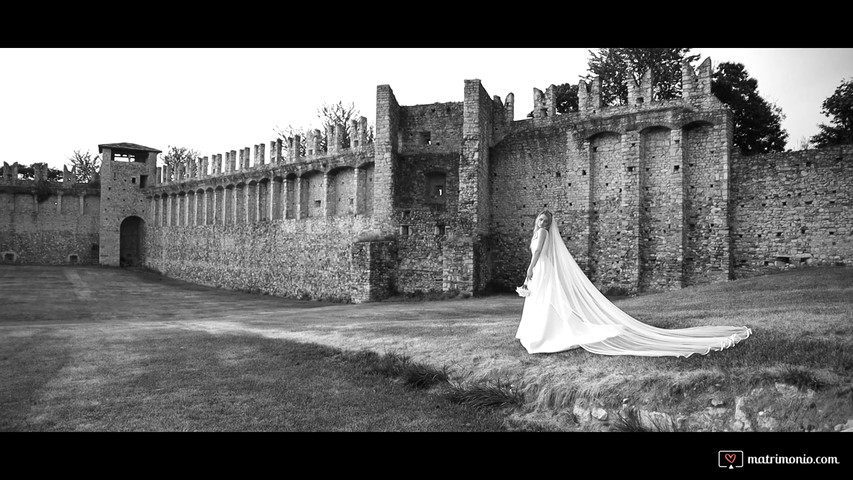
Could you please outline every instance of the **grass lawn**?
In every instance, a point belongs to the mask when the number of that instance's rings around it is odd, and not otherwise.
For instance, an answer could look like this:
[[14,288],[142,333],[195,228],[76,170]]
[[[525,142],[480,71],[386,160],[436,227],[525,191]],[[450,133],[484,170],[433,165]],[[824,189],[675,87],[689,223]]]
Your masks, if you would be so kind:
[[328,347],[267,338],[250,334],[215,335],[203,332],[129,328],[76,328],[70,331],[36,329],[0,340],[0,381],[5,386],[0,401],[0,431],[365,431],[501,431],[502,417],[493,412],[479,410],[407,387],[400,379],[379,373],[370,356],[347,353]]
[[[808,268],[760,277],[617,300],[616,305],[645,323],[669,329],[705,325],[748,325],[754,334],[731,349],[687,358],[598,356],[579,349],[556,354],[528,355],[514,338],[522,305],[520,298],[508,295],[429,302],[388,302],[364,305],[294,304],[282,299],[193,286],[155,275],[114,269],[43,269],[0,271],[0,377],[0,431],[432,431],[579,430],[577,409],[607,408],[612,414],[600,427],[606,430],[632,429],[631,416],[617,417],[613,412],[659,412],[686,421],[674,428],[686,432],[710,424],[699,417],[743,410],[752,426],[768,425],[771,431],[829,431],[853,418],[853,268]],[[22,292],[55,295],[52,302],[32,302]]]

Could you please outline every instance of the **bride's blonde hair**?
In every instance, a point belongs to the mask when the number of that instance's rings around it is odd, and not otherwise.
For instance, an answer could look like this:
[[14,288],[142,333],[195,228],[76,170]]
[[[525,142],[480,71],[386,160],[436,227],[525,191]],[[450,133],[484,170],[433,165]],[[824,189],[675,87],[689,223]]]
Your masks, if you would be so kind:
[[533,231],[535,232],[537,228],[536,224],[536,220],[538,220],[539,216],[544,215],[542,214],[546,215],[548,223],[546,230],[550,228],[551,224],[553,221],[553,213],[549,210],[546,208],[539,212],[536,216],[534,222],[534,226]]

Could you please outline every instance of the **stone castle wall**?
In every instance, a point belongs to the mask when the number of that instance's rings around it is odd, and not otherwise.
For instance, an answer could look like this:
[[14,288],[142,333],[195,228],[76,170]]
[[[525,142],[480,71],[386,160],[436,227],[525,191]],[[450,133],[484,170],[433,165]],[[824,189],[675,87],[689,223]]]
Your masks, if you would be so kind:
[[96,187],[76,183],[70,180],[64,182],[46,181],[46,169],[36,171],[38,179],[34,180],[18,180],[17,175],[17,164],[10,166],[5,163],[0,178],[0,263],[51,264],[97,264],[100,246],[99,233],[100,190]]
[[373,147],[356,136],[352,148],[331,144],[329,150],[300,157],[294,148],[286,159],[276,144],[271,147],[273,154],[268,163],[264,157],[264,149],[256,147],[254,161],[250,161],[249,148],[227,154],[224,166],[216,155],[210,168],[203,158],[199,168],[164,172],[155,185],[144,192],[149,206],[144,254],[146,266],[170,276],[205,285],[290,297],[350,301],[368,301],[389,293],[394,270],[387,265],[395,258],[395,250],[381,237],[360,243],[361,236],[377,237],[374,222],[374,183],[375,175]]
[[459,151],[462,142],[463,102],[400,107],[398,130],[398,170],[392,220],[396,226],[398,260],[395,286],[398,290],[404,292],[442,291],[446,269],[452,261],[447,258],[448,246],[458,228],[457,224],[459,187]]
[[732,233],[734,276],[739,278],[808,265],[853,265],[853,145],[836,147],[781,153],[743,158],[738,156],[733,157],[732,182]]
[[727,221],[728,153],[731,114],[720,102],[702,100],[701,107],[681,101],[643,102],[635,92],[633,105],[603,108],[593,101],[582,102],[581,112],[548,116],[546,107],[537,118],[513,123],[492,151],[492,231],[496,249],[494,266],[496,281],[507,287],[521,282],[530,259],[529,242],[536,215],[546,207],[554,213],[565,242],[579,264],[600,289],[628,292],[665,290],[727,278],[729,243]]
[[183,225],[150,227],[146,234],[146,265],[168,276],[208,286],[297,298],[349,301],[357,293],[354,289],[363,267],[369,265],[370,257],[352,260],[353,233],[369,230],[369,219],[362,216],[342,216],[329,219],[308,218],[298,221],[294,220],[270,221],[223,225]]
[[[103,145],[122,155],[141,147],[137,162],[116,162],[106,149],[100,190],[66,183],[19,181],[5,167],[0,182],[0,260],[34,263],[89,263],[113,265],[126,256],[173,277],[207,285],[286,296],[362,302],[379,300],[397,292],[456,291],[475,294],[493,287],[510,289],[522,283],[530,257],[529,245],[535,217],[544,207],[553,211],[568,249],[602,292],[651,292],[720,281],[812,264],[850,264],[853,257],[851,198],[853,150],[850,146],[742,158],[732,152],[732,113],[710,93],[710,61],[697,70],[684,66],[682,99],[653,102],[650,75],[629,86],[629,105],[601,106],[599,81],[579,84],[579,111],[557,115],[555,89],[534,90],[533,118],[513,121],[514,95],[491,97],[479,80],[465,80],[463,101],[401,107],[389,85],[377,86],[376,135],[373,144],[366,141],[366,118],[350,124],[351,146],[341,144],[343,125],[327,131],[328,151],[319,150],[320,131],[309,132],[305,156],[297,148],[299,137],[269,143],[269,160],[263,143],[169,168],[156,168],[156,150],[130,144]],[[137,237],[140,250],[124,245]],[[125,221],[139,219],[125,233]]]

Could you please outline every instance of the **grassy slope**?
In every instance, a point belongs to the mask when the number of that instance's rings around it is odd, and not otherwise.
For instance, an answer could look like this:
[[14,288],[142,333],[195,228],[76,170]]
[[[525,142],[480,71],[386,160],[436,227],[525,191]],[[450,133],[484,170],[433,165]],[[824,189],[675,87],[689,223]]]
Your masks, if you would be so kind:
[[[763,409],[780,418],[779,430],[825,429],[853,418],[850,387],[853,362],[853,268],[814,268],[616,301],[618,306],[644,322],[666,328],[700,325],[749,325],[754,335],[732,349],[686,359],[597,356],[579,349],[552,355],[528,355],[514,338],[521,306],[519,298],[502,296],[438,302],[361,305],[325,305],[313,308],[281,310],[279,299],[212,291],[234,308],[223,321],[224,310],[209,301],[209,289],[143,276],[143,287],[127,276],[127,292],[117,280],[101,304],[85,291],[57,304],[75,313],[42,312],[46,307],[6,292],[4,313],[22,321],[4,324],[0,344],[0,430],[274,430],[489,431],[502,429],[495,410],[478,411],[447,400],[475,402],[478,391],[486,400],[523,398],[511,418],[535,422],[540,427],[521,427],[510,421],[511,428],[565,428],[565,413],[577,404],[615,408],[624,404],[675,415],[704,411],[713,401],[731,409],[739,396],[784,382],[803,392],[813,391],[812,402],[794,404],[781,395],[769,396]],[[404,386],[397,372],[379,374],[363,350],[402,358],[447,373],[450,383],[430,390],[431,394]],[[133,309],[130,318],[118,317],[110,305],[150,302],[149,295],[158,295],[164,305],[172,294],[187,310]],[[83,284],[104,270],[79,270]],[[53,290],[64,285],[46,275],[42,280]],[[247,315],[239,302],[262,308]]]

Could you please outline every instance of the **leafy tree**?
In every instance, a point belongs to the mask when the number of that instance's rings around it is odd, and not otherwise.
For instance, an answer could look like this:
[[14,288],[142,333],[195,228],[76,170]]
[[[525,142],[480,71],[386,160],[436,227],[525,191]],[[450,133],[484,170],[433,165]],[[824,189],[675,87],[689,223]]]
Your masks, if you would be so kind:
[[[318,109],[317,116],[326,131],[327,131],[335,125],[339,124],[344,126],[342,146],[349,149],[351,141],[348,128],[352,120],[358,119],[361,115],[354,105],[345,106],[339,101],[335,104],[330,105],[324,103],[322,107]],[[297,128],[290,125],[285,129],[274,129],[274,132],[283,140],[296,135],[300,135],[300,155],[305,155],[307,150],[307,132],[312,129],[306,128]],[[319,150],[327,152],[328,148],[325,132],[321,130],[319,145]],[[374,139],[374,129],[372,125],[368,125],[367,142],[372,143]],[[287,150],[288,146],[285,141],[283,150]]]
[[585,78],[590,81],[596,76],[600,77],[602,104],[610,106],[628,104],[628,81],[638,82],[647,70],[651,70],[653,82],[653,99],[657,101],[678,98],[681,93],[681,71],[682,61],[686,59],[691,65],[700,55],[688,55],[690,48],[601,48],[597,52],[589,51],[591,57],[588,62],[588,69],[592,73]]
[[831,125],[822,124],[818,125],[821,131],[810,139],[816,147],[822,147],[853,143],[853,79],[843,81],[831,96],[823,101],[821,113],[830,118]]
[[[689,48],[602,48],[597,52],[589,51],[591,57],[588,61],[588,67],[591,74],[581,78],[590,81],[596,77],[600,78],[602,104],[608,106],[623,105],[628,103],[628,81],[638,82],[648,69],[652,69],[654,100],[667,100],[680,97],[681,91],[681,63],[685,59],[692,63],[699,58],[699,55],[687,55]],[[568,113],[578,110],[578,85],[567,84],[556,85],[556,109],[558,113]],[[532,118],[532,112],[526,116]]]
[[75,150],[72,156],[68,157],[69,168],[75,176],[78,183],[88,183],[94,181],[99,173],[100,167],[100,156],[92,157],[89,151],[83,154],[80,150]]
[[758,94],[758,81],[750,77],[743,64],[737,63],[725,62],[720,64],[712,75],[711,91],[721,101],[732,109],[734,125],[733,134],[733,143],[745,156],[785,150],[788,133],[781,128],[781,122],[785,117],[780,107],[768,102]]
[[168,166],[173,172],[180,165],[187,165],[188,169],[187,174],[191,175],[195,174],[196,162],[200,155],[199,151],[185,147],[169,146],[167,152],[163,155],[162,160],[164,166]]

